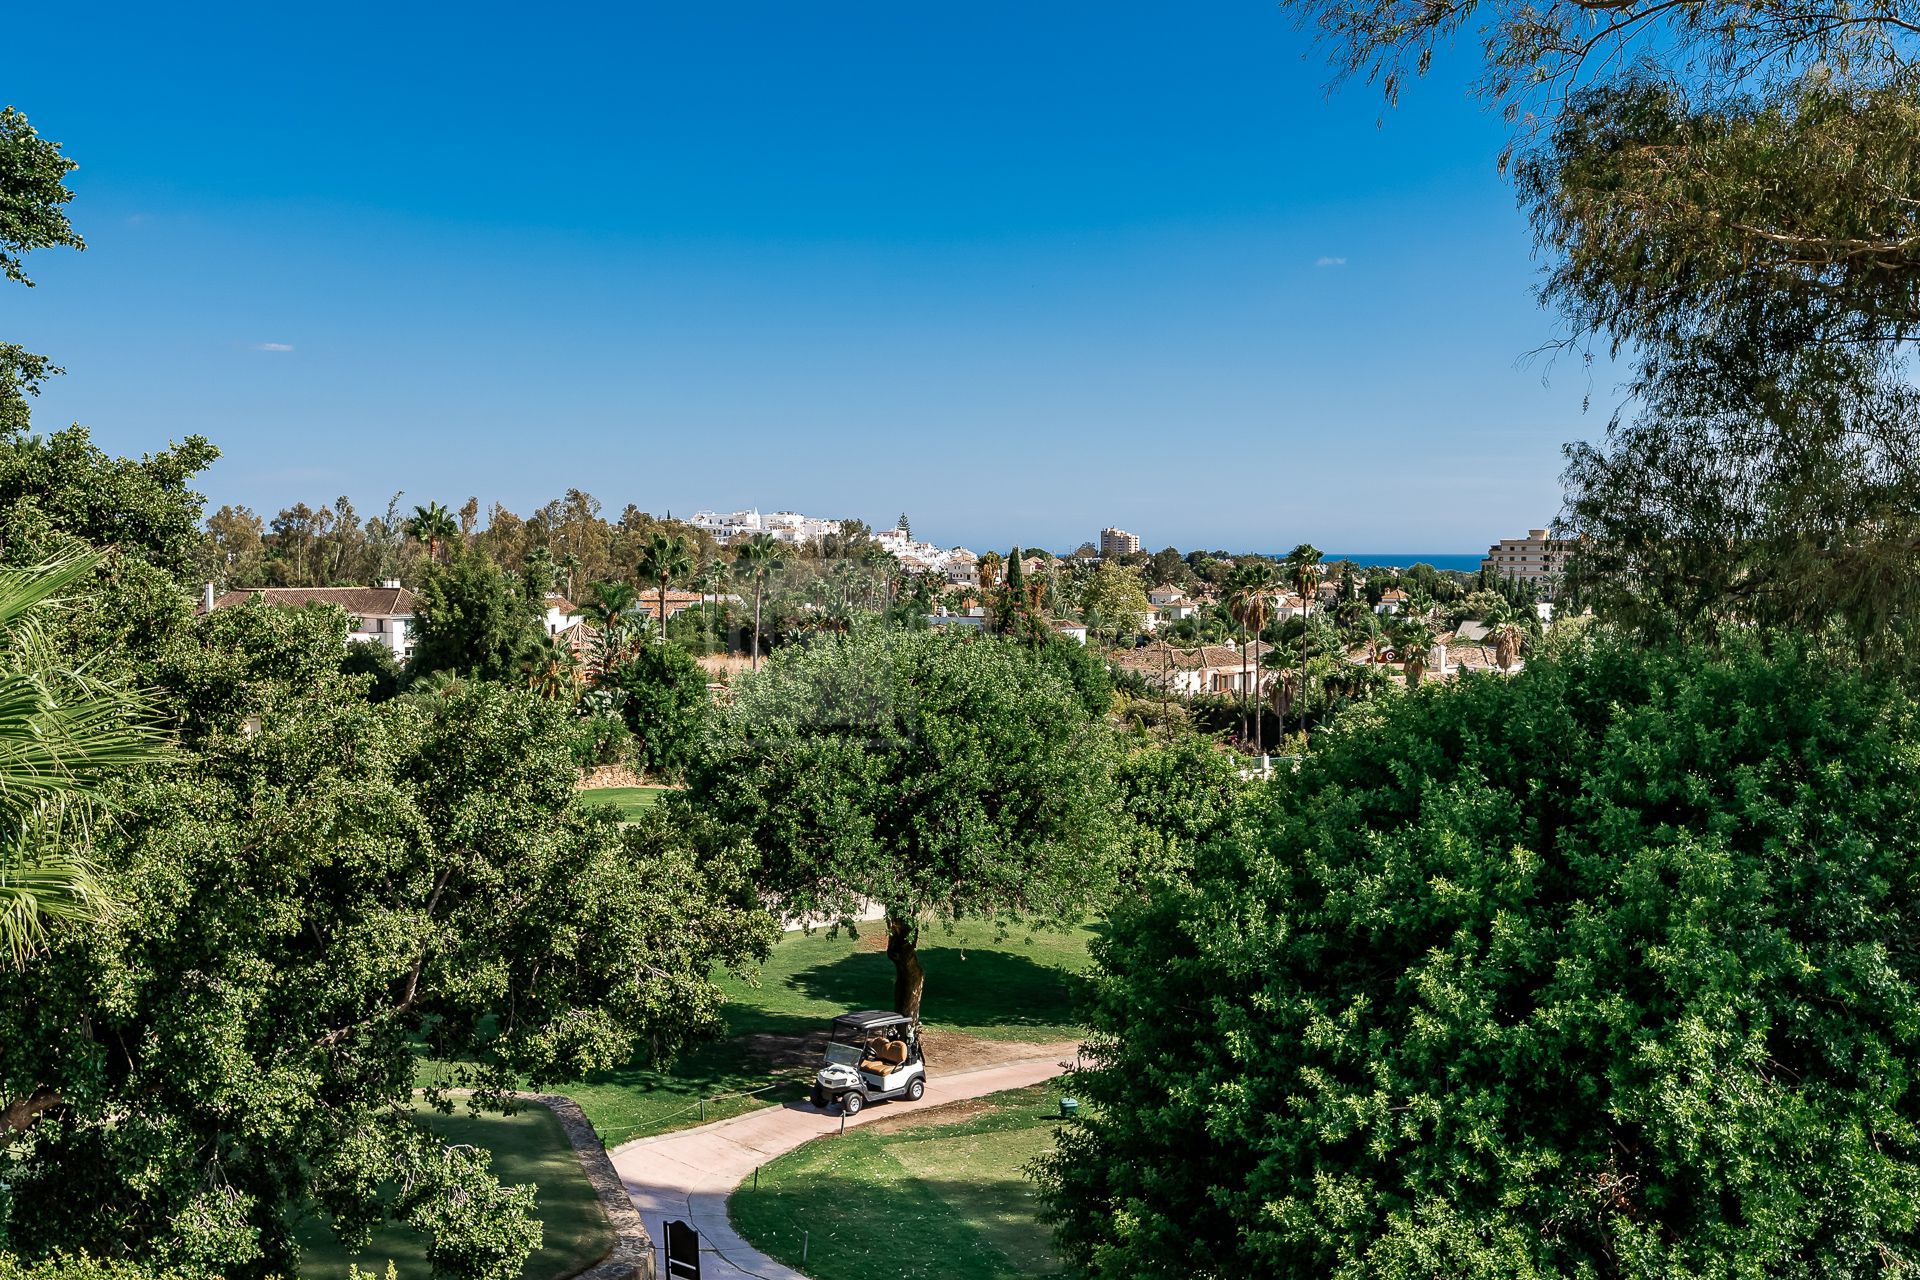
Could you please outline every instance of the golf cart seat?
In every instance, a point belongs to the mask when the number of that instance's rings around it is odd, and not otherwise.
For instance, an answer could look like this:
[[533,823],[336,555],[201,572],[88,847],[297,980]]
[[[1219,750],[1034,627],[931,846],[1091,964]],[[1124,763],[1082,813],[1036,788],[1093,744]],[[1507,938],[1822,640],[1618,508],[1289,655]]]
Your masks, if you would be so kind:
[[860,1069],[881,1074],[885,1074],[907,1063],[909,1051],[907,1044],[902,1040],[893,1039],[877,1043],[872,1047],[873,1056],[861,1062]]

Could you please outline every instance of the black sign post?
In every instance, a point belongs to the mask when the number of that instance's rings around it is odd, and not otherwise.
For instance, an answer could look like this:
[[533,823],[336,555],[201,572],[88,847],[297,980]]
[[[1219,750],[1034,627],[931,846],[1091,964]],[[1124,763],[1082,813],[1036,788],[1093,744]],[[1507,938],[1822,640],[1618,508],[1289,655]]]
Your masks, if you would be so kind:
[[668,1280],[700,1280],[701,1270],[698,1231],[685,1221],[671,1220],[665,1223],[666,1259],[666,1273]]

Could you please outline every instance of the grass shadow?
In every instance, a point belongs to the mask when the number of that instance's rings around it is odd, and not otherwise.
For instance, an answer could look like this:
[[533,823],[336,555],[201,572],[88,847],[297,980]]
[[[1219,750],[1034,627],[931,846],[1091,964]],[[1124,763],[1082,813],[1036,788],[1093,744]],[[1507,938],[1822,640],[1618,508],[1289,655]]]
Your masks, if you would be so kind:
[[[922,1015],[928,1023],[964,1031],[1029,1027],[1051,1031],[1074,1024],[1079,978],[1069,970],[1009,951],[933,944],[919,949],[926,980]],[[786,986],[812,999],[847,1008],[891,1007],[895,968],[884,953],[857,952],[798,972],[785,979]]]

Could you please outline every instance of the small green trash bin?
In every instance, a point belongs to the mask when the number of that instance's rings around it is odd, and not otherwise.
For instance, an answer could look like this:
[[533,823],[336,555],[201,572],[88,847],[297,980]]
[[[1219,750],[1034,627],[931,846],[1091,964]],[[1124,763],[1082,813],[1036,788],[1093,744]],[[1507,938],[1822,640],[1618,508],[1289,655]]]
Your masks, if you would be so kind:
[[1076,1098],[1064,1097],[1060,1100],[1059,1107],[1060,1115],[1064,1118],[1073,1118],[1079,1110],[1079,1104]]

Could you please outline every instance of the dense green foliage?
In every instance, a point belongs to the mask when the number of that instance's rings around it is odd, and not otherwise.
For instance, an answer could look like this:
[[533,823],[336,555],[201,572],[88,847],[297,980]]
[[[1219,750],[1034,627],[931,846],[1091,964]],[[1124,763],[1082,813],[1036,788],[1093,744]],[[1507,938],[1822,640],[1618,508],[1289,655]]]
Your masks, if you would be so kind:
[[688,763],[700,741],[711,714],[712,702],[706,673],[681,646],[667,641],[639,645],[629,660],[608,674],[600,684],[619,693],[619,709],[633,735],[635,753],[647,770],[664,774],[676,773]]
[[1909,941],[1920,924],[1920,725],[1903,695],[1782,650],[1736,640],[1722,656],[1602,647],[1535,661],[1516,679],[1481,678],[1388,701],[1324,734],[1299,773],[1272,786],[1259,833],[1216,840],[1151,897],[1120,904],[1097,954],[1090,1013],[1102,1066],[1075,1085],[1096,1104],[1045,1168],[1064,1250],[1083,1274],[1099,1276],[1456,1277],[1847,1277],[1905,1274],[1920,1242],[1920,963]]
[[482,554],[464,554],[448,565],[430,567],[420,586],[412,669],[420,673],[443,672],[492,680],[517,679],[522,659],[543,637],[540,595],[533,583],[505,572]]
[[180,652],[155,667],[187,750],[173,768],[127,779],[119,823],[99,848],[103,879],[118,908],[106,927],[62,938],[30,972],[0,974],[0,1095],[51,1100],[6,1156],[0,1239],[31,1257],[62,1249],[138,1257],[194,1275],[269,1275],[292,1268],[291,1219],[309,1199],[322,1205],[348,1241],[390,1215],[430,1235],[437,1272],[504,1280],[539,1237],[528,1193],[499,1186],[478,1154],[448,1147],[410,1119],[418,1040],[448,1064],[441,1082],[475,1088],[480,1105],[499,1105],[501,1089],[571,1077],[643,1053],[663,1054],[715,1024],[720,997],[707,974],[760,951],[770,932],[734,848],[695,849],[671,828],[621,825],[611,810],[575,807],[563,711],[525,692],[476,681],[373,705],[337,671],[346,622],[336,611],[222,610],[198,622]]
[[1018,641],[923,632],[868,631],[782,648],[760,677],[743,681],[688,779],[696,802],[747,832],[764,859],[761,881],[790,914],[853,915],[867,900],[885,905],[902,983],[895,999],[904,1012],[918,1007],[920,992],[913,944],[920,921],[930,918],[1047,918],[1067,923],[1101,900],[1111,883],[1115,824],[1108,735],[1055,666]]

